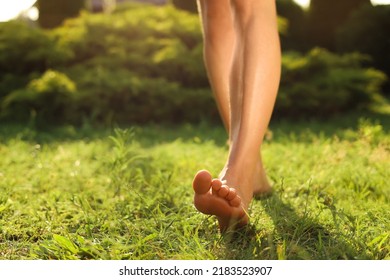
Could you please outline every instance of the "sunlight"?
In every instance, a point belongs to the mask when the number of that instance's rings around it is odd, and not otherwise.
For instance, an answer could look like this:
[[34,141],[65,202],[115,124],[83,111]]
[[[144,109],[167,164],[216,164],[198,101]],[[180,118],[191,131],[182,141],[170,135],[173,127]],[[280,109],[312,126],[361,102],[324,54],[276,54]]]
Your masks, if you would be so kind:
[[295,2],[301,6],[304,7],[308,7],[310,3],[310,0],[294,0],[294,2]]
[[36,1],[37,0],[15,0],[11,1],[2,1],[0,4],[0,22],[10,20],[16,17],[23,11],[30,8]]
[[[390,4],[390,0],[371,0],[371,3],[374,5],[386,4]],[[301,6],[304,7],[308,7],[310,3],[310,0],[293,0]]]
[[390,4],[390,0],[371,0],[371,3],[375,5],[381,5],[386,4],[386,5]]

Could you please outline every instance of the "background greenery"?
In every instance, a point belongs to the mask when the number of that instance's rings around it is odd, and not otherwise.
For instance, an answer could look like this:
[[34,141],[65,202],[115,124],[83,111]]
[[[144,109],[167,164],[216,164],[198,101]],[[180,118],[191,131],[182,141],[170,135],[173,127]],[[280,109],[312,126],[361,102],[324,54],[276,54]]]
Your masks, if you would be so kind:
[[[178,10],[169,5],[161,7],[131,3],[120,6],[110,14],[101,13],[93,14],[83,12],[80,16],[66,20],[63,24],[53,29],[46,30],[32,27],[24,23],[11,21],[0,25],[0,70],[2,74],[0,78],[0,118],[7,121],[31,121],[39,125],[72,123],[79,125],[87,121],[92,123],[109,125],[115,123],[122,124],[156,122],[198,122],[204,120],[218,122],[219,118],[202,62],[202,36],[197,15]],[[290,1],[279,1],[282,15],[290,7],[296,7],[286,14],[287,21],[280,21],[281,34],[293,34],[294,40],[286,37],[289,48],[283,52],[282,77],[280,92],[276,105],[276,117],[323,117],[354,110],[366,110],[376,104],[387,102],[383,95],[383,87],[387,80],[386,74],[373,68],[372,56],[351,51],[339,55],[321,47],[305,47],[298,41],[304,39],[299,26],[289,28],[288,21],[306,15]],[[346,51],[359,37],[354,18],[339,31],[350,34],[347,41],[340,42]],[[355,17],[360,17],[358,12]]]

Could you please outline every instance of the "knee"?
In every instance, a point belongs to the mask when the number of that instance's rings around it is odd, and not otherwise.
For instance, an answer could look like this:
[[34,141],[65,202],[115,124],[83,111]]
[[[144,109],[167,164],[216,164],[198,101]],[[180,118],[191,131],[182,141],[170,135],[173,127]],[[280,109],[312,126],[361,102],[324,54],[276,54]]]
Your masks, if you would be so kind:
[[259,2],[261,2],[261,0],[231,0],[231,4],[236,23],[238,23],[242,26],[245,26],[250,20],[256,12],[257,9],[259,9]]
[[249,14],[250,10],[251,2],[253,1],[249,0],[231,0],[231,5],[236,14],[242,16]]
[[203,19],[206,19],[211,22],[216,22],[221,21],[227,17],[228,17],[228,13],[230,12],[230,8],[225,4],[226,5],[222,4],[226,1],[206,0],[200,0],[200,6],[201,12]]
[[203,2],[202,9],[202,13],[204,33],[205,38],[209,41],[219,40],[220,36],[225,36],[229,33],[234,31],[231,11],[229,7],[225,5],[220,5],[220,1],[209,0]]

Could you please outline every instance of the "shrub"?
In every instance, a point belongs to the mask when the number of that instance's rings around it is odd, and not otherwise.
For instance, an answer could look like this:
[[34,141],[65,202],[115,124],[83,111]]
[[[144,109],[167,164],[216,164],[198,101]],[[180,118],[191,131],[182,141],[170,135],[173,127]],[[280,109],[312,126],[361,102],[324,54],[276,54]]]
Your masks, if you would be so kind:
[[202,37],[197,17],[169,6],[158,7],[135,4],[127,4],[128,9],[119,8],[111,15],[92,15],[85,13],[76,19],[68,20],[62,27],[55,29],[52,33],[63,53],[67,52],[68,61],[59,68],[78,84],[79,95],[76,113],[84,118],[90,118],[97,122],[137,122],[160,121],[197,121],[211,115],[217,115],[203,64]]
[[177,82],[168,81],[163,78],[140,77],[139,74],[122,68],[114,69],[110,69],[103,67],[94,68],[88,70],[83,66],[71,70],[70,77],[78,77],[77,80],[79,94],[76,108],[79,119],[89,119],[93,122],[98,123],[111,124],[112,122],[121,123],[128,123],[198,121],[204,118],[207,119],[217,116],[217,112],[213,105],[213,101],[211,93],[208,88],[196,89],[183,87]]
[[45,32],[37,28],[30,27],[26,23],[14,21],[0,23],[0,99],[8,94],[12,91],[27,85],[28,81],[36,76],[36,73],[42,73],[49,68],[59,64],[64,58],[62,54],[56,46],[55,41]]
[[59,48],[67,52],[68,62],[67,67],[82,63],[90,67],[101,66],[113,69],[124,68],[132,70],[141,76],[166,78],[168,80],[178,82],[187,87],[200,87],[208,85],[202,62],[202,37],[198,18],[185,12],[181,12],[171,7],[156,7],[136,4],[138,5],[127,5],[131,8],[126,10],[120,9],[112,15],[90,15],[85,13],[77,19],[69,20],[61,27],[53,31],[53,35],[57,40]]
[[57,52],[55,41],[43,31],[41,29],[28,26],[26,23],[17,21],[9,21],[11,22],[0,23],[0,73],[10,73],[18,75],[24,75],[33,72],[42,72],[53,65],[57,64],[61,59],[62,54]]
[[310,51],[307,55],[303,55],[296,53],[284,54],[282,66],[282,77],[279,94],[276,106],[276,111],[283,115],[294,116],[298,115],[315,117],[328,115],[366,107],[371,103],[380,92],[380,86],[386,81],[386,76],[381,72],[377,70],[362,67],[363,62],[367,60],[367,57],[357,53],[342,55],[333,54],[325,50],[316,48]]
[[[22,34],[29,40],[16,39],[11,36],[13,25],[9,25],[12,30],[0,31],[7,40],[0,41],[0,48],[16,52],[9,57],[0,53],[0,66],[10,71],[0,76],[0,91],[4,92],[4,98],[0,99],[3,118],[19,120],[31,119],[31,113],[38,122],[50,121],[54,123],[69,122],[79,124],[86,119],[102,124],[126,123],[199,121],[203,119],[220,121],[202,61],[202,37],[198,16],[177,10],[171,6],[157,7],[148,5],[128,4],[126,9],[121,7],[109,15],[84,13],[78,18],[67,20],[61,27],[48,31],[32,29],[42,41],[34,43],[35,38],[31,38],[25,25]],[[365,57],[357,54],[336,55],[320,49],[316,49],[306,54],[286,53],[283,58],[283,74],[276,107],[276,116],[320,116],[363,107],[371,102],[385,78],[382,73],[372,69],[364,68]],[[17,55],[23,65],[14,69],[8,65],[18,64]],[[24,68],[31,57],[35,59],[29,68]],[[11,50],[14,41],[21,50]],[[33,49],[27,48],[31,39]],[[38,54],[29,57],[29,53]]]
[[32,80],[26,87],[13,92],[6,97],[3,103],[3,114],[9,119],[19,121],[25,121],[32,117],[35,118],[38,124],[45,124],[60,123],[66,121],[66,115],[70,114],[72,103],[76,90],[76,85],[64,74],[56,71],[48,70],[40,78]]

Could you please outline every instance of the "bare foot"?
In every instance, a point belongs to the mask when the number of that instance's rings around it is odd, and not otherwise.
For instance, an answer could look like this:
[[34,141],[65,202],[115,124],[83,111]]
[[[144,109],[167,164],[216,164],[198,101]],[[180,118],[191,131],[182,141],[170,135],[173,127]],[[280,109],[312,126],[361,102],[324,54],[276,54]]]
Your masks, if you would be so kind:
[[230,188],[217,178],[213,180],[211,174],[205,170],[200,170],[195,176],[193,183],[193,188],[195,192],[194,199],[195,207],[201,212],[208,215],[215,215],[218,220],[221,232],[239,227],[243,227],[247,224],[249,219],[246,211],[247,207],[243,205],[241,198],[237,193],[236,189]]
[[259,160],[257,164],[255,173],[254,174],[253,195],[253,196],[258,197],[265,197],[271,194],[272,192],[272,188],[268,180],[263,166],[261,160]]
[[[243,173],[247,176],[243,179],[250,185],[251,185],[252,191],[252,196],[259,197],[265,197],[271,194],[272,193],[272,189],[271,185],[268,180],[265,170],[262,163],[261,159],[260,157],[257,161],[256,166],[253,172],[254,173],[248,172],[248,169],[244,170],[240,170],[242,171],[237,174]],[[221,178],[225,178],[225,177],[228,172],[226,166],[221,172],[219,176]],[[236,177],[238,176],[234,176],[232,177]],[[250,199],[252,198],[251,196]]]

